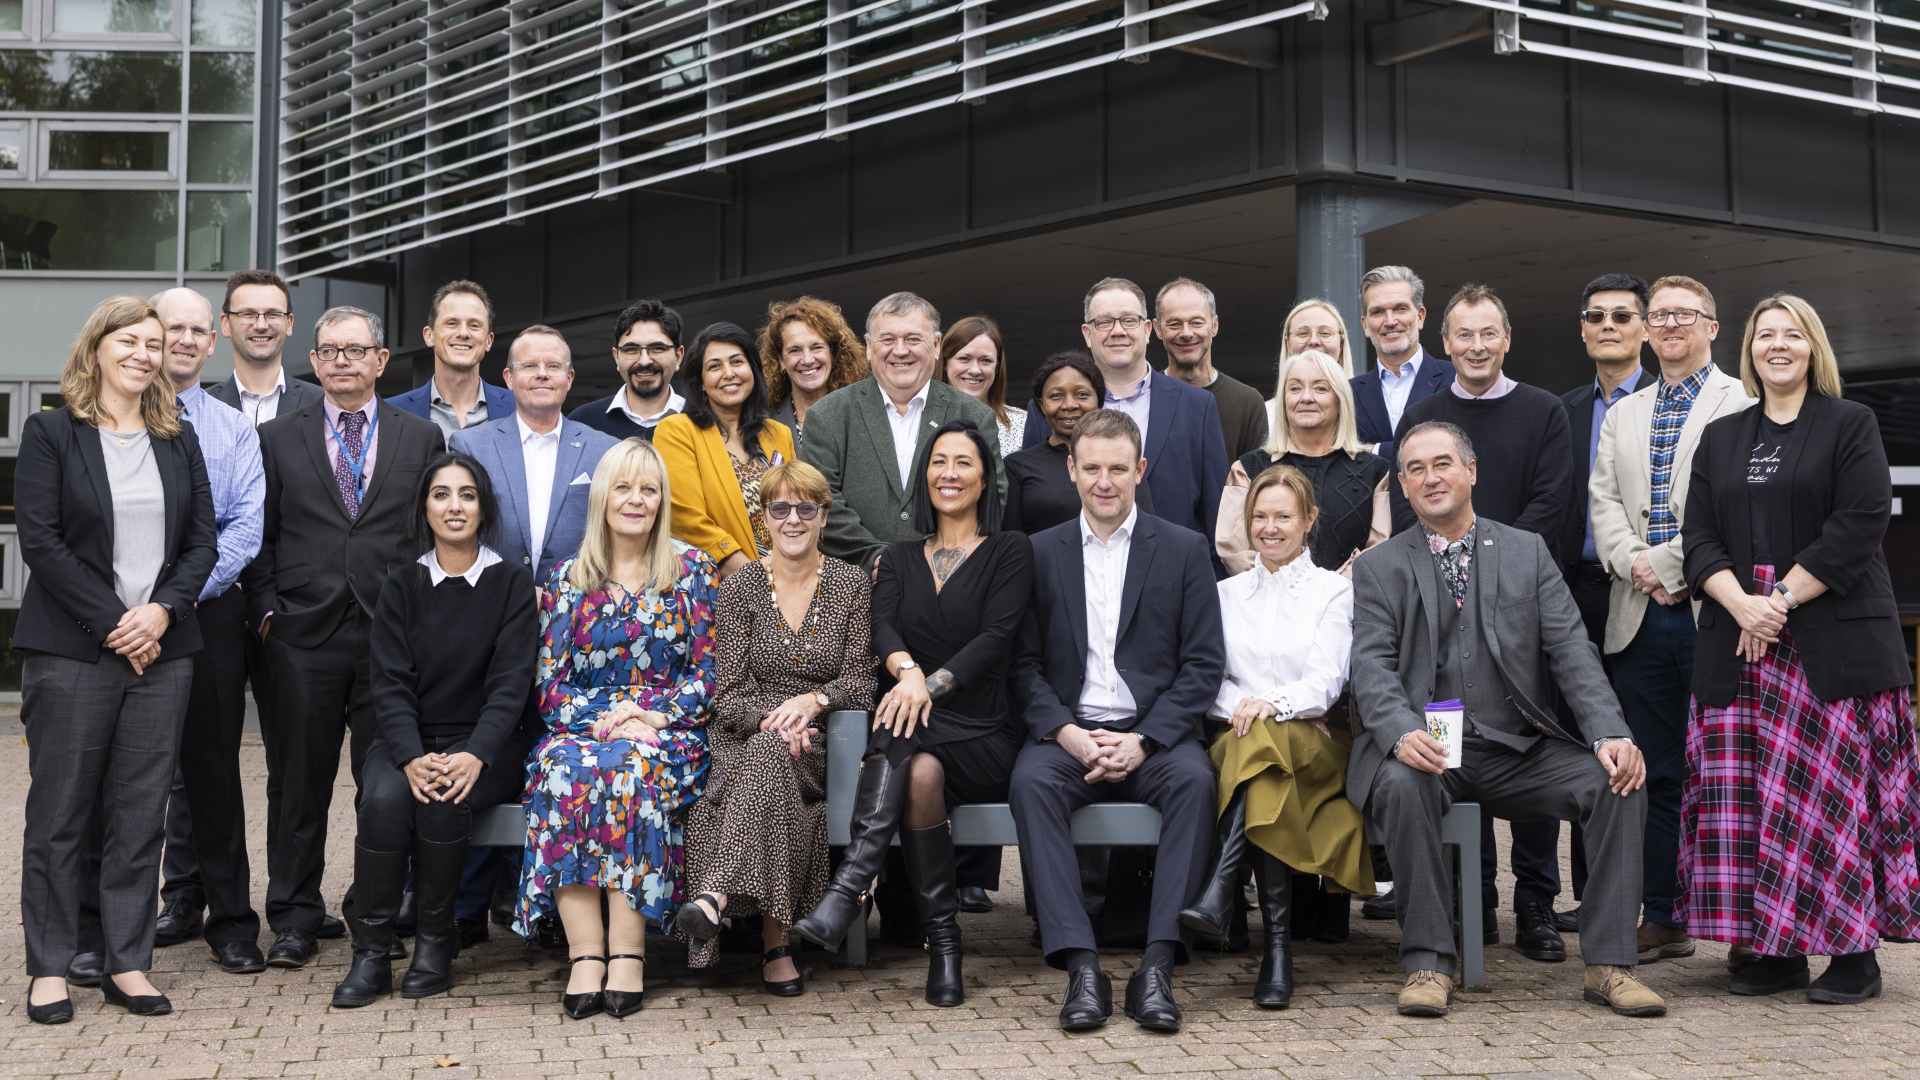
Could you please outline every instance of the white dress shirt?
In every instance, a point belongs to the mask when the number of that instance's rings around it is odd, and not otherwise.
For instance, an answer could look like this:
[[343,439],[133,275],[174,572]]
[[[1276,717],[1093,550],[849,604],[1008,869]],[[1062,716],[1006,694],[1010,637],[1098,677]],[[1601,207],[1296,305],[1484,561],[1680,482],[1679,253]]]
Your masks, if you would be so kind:
[[539,567],[551,502],[562,423],[557,421],[552,431],[542,434],[531,429],[516,410],[515,419],[521,443],[528,494],[528,522],[531,565]]
[[649,416],[643,416],[630,406],[628,399],[628,388],[624,386],[614,393],[606,411],[610,413],[616,411],[623,412],[634,424],[651,429],[667,416],[683,412],[686,404],[685,397],[670,389],[667,404],[658,412]]
[[477,587],[483,571],[489,567],[504,562],[503,558],[483,543],[473,564],[463,574],[453,575],[444,570],[438,560],[436,549],[430,549],[415,561],[428,568],[431,586],[437,587],[450,577],[459,576],[471,586]]
[[1076,711],[1079,719],[1099,727],[1129,722],[1137,713],[1137,703],[1117,669],[1116,653],[1123,592],[1129,558],[1131,538],[1138,519],[1137,505],[1107,541],[1100,540],[1083,513],[1079,519],[1082,534],[1088,646],[1083,686]]
[[891,432],[902,492],[909,490],[920,421],[924,415],[930,391],[930,381],[908,402],[904,416],[882,387],[881,400]]
[[234,381],[242,411],[256,428],[261,425],[276,418],[279,404],[283,398],[287,383],[284,368],[280,368],[275,388],[266,394],[256,394],[246,389],[236,375]]
[[1347,681],[1352,635],[1352,586],[1341,574],[1316,567],[1305,550],[1271,574],[1257,557],[1252,569],[1217,583],[1226,648],[1226,670],[1211,713],[1217,719],[1228,720],[1244,698],[1268,701],[1278,712],[1277,720],[1322,716],[1339,697]]
[[1408,404],[1415,379],[1424,359],[1424,349],[1417,348],[1413,355],[1396,374],[1388,364],[1381,362],[1378,369],[1383,399],[1389,420],[1389,431],[1396,430]]

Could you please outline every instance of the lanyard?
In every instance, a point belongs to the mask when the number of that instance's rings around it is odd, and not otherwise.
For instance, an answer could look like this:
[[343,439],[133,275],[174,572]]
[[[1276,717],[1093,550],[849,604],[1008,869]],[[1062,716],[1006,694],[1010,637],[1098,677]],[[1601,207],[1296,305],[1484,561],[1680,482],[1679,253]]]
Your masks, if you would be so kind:
[[336,441],[340,457],[347,465],[353,476],[357,493],[364,492],[365,487],[364,468],[367,455],[372,445],[378,422],[378,410],[376,407],[368,424],[359,453],[350,455],[345,443],[343,430],[345,411],[341,413],[341,423],[339,428],[330,429]]

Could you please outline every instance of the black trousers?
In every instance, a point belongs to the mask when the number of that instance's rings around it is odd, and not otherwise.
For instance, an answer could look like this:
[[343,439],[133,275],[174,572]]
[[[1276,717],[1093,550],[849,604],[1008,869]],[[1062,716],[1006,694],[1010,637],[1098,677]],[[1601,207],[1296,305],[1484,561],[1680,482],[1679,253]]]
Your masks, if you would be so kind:
[[[343,738],[350,733],[350,767],[358,789],[372,734],[369,696],[367,616],[354,606],[327,640],[307,649],[268,639],[267,654],[275,701],[271,726],[276,730],[267,756],[270,776],[277,772],[281,799],[277,815],[270,813],[269,879],[266,906],[267,922],[274,931],[316,935],[325,911],[320,890],[324,869],[328,818]],[[269,780],[270,804],[274,782]]]
[[[525,783],[524,764],[532,743],[518,736],[503,749],[498,765],[485,767],[466,798],[460,802],[421,802],[414,797],[400,763],[384,741],[376,740],[366,756],[361,775],[356,840],[362,847],[381,852],[412,851],[414,836],[436,844],[463,843],[471,837],[475,813],[503,804],[519,804]],[[465,750],[465,738],[432,748],[432,752],[451,754]],[[388,899],[397,907],[398,894]],[[445,883],[452,889],[458,882]]]

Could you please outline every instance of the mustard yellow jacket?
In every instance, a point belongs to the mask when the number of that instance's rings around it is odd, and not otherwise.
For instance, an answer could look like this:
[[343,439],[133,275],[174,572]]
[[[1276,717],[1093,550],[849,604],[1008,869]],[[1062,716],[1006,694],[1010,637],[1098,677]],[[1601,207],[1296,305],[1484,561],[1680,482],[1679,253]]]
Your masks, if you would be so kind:
[[[738,550],[755,559],[759,555],[742,493],[734,473],[731,459],[718,427],[701,428],[684,415],[673,415],[661,421],[654,429],[652,442],[666,464],[671,500],[672,536],[705,552],[717,565]],[[792,461],[796,453],[790,430],[784,425],[771,419],[764,421],[759,436],[760,447],[770,461]]]

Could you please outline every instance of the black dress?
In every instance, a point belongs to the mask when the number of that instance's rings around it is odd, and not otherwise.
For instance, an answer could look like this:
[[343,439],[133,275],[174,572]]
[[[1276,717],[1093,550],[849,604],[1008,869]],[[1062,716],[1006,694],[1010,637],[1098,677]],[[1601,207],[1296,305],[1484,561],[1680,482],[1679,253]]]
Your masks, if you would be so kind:
[[1352,456],[1338,450],[1318,457],[1289,452],[1277,458],[1258,448],[1238,459],[1250,481],[1274,464],[1287,464],[1300,470],[1313,485],[1320,518],[1309,541],[1309,553],[1316,567],[1338,571],[1357,550],[1366,548],[1372,523],[1374,491],[1392,469],[1385,460],[1366,450]]

